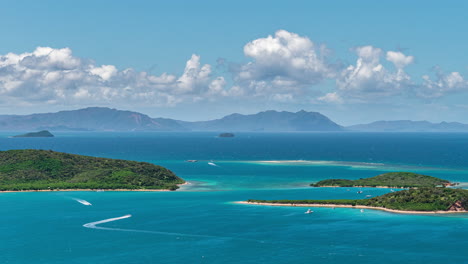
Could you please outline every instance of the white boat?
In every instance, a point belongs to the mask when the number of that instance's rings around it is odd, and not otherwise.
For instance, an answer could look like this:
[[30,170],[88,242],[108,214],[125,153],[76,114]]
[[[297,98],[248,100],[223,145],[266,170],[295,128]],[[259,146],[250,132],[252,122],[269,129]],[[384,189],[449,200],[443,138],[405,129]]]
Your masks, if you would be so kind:
[[208,165],[217,167],[217,165],[216,164],[212,162],[208,162]]
[[79,199],[73,199],[76,201],[82,204],[87,206],[91,206],[92,204],[89,202],[85,200]]
[[368,198],[372,197],[372,195],[366,195],[366,198]]
[[363,213],[364,211],[364,209],[360,209],[360,212]]
[[305,213],[305,214],[309,214],[314,212],[310,209],[308,209]]
[[362,192],[364,191],[360,190],[356,192],[359,194],[364,193]]

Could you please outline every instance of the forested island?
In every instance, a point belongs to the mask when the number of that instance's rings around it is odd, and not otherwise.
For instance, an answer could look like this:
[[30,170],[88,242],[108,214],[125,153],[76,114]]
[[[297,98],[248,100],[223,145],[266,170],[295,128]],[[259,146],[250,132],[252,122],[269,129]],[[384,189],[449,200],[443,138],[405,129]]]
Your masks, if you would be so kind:
[[386,173],[369,178],[364,178],[355,180],[341,179],[329,179],[320,181],[316,183],[311,184],[311,186],[316,187],[377,187],[400,188],[416,188],[425,187],[448,186],[455,185],[447,180],[425,175],[408,172],[389,172],[391,173]]
[[48,131],[46,130],[41,130],[43,131],[36,132],[32,132],[24,134],[12,136],[15,138],[26,137],[54,137],[54,135]]
[[240,203],[271,205],[325,207],[347,207],[362,208],[381,209],[390,211],[405,212],[418,212],[422,213],[433,212],[445,213],[452,212],[466,212],[468,208],[468,190],[439,187],[423,187],[423,188],[404,190],[383,195],[369,199],[346,199],[324,200],[256,200],[252,199]]
[[85,189],[160,190],[176,190],[179,184],[183,184],[185,181],[166,168],[149,163],[114,159],[93,157],[57,152],[49,150],[9,150],[0,152],[0,191],[52,190]]

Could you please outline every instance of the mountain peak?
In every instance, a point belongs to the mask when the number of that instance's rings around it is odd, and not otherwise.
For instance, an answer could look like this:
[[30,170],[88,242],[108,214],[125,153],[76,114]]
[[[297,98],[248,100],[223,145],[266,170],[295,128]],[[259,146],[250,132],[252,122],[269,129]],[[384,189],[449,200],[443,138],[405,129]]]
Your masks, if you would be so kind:
[[197,131],[266,131],[270,132],[301,131],[341,131],[343,128],[318,112],[307,112],[303,110],[295,113],[286,111],[267,110],[254,114],[247,115],[237,114],[232,114],[216,120],[196,122],[184,122],[185,125],[192,130]]

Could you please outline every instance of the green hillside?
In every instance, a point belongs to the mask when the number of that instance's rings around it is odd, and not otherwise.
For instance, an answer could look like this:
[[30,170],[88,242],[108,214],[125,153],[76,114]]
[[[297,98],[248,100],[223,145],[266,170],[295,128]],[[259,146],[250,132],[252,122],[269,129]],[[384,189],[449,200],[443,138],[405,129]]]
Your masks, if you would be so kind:
[[248,200],[249,203],[267,203],[290,204],[324,204],[345,205],[354,206],[359,205],[386,208],[390,209],[408,211],[466,211],[468,208],[468,190],[436,187],[427,187],[423,188],[404,190],[387,194],[369,199],[361,199],[353,200],[349,199],[323,200]]
[[150,163],[85,156],[44,150],[11,150],[7,151],[0,151],[0,190],[36,190],[59,189],[167,189],[174,190],[178,188],[177,184],[181,184],[185,182],[168,169]]
[[430,176],[408,172],[392,172],[388,173],[385,173],[374,177],[355,180],[341,179],[333,179],[323,180],[311,185],[311,186],[316,187],[328,186],[347,187],[357,187],[361,186],[374,187],[380,186],[384,187],[403,188],[411,188],[430,187],[450,185],[449,181]]

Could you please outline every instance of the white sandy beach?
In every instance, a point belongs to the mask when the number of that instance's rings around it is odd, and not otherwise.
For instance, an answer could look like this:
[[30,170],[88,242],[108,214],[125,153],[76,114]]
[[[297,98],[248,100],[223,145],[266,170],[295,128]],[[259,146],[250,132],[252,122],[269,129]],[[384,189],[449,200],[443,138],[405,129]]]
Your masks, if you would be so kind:
[[426,211],[428,212],[422,211],[409,211],[397,210],[380,207],[375,207],[358,205],[354,206],[350,205],[326,204],[300,204],[278,203],[255,203],[244,201],[238,201],[234,203],[241,204],[257,205],[270,206],[279,206],[302,207],[318,207],[345,208],[364,209],[381,210],[394,213],[407,214],[441,214],[468,213],[467,211]]

